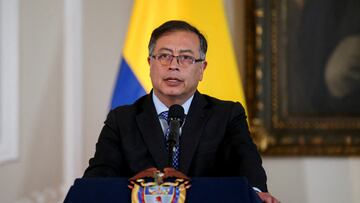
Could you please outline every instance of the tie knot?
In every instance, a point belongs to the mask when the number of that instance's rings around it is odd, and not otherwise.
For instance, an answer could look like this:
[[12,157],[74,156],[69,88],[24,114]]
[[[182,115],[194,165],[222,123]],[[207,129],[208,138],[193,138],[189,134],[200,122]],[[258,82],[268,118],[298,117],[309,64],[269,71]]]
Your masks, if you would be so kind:
[[163,119],[167,121],[168,119],[168,111],[164,111],[159,114],[159,118]]

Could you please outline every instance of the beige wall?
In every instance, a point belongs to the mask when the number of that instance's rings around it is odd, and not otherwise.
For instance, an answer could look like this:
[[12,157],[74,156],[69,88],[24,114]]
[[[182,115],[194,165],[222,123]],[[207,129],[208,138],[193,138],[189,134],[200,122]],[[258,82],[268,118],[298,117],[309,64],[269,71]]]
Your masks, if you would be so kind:
[[19,158],[16,160],[0,164],[0,202],[4,203],[25,202],[41,202],[41,198],[45,199],[49,202],[53,202],[60,198],[58,192],[61,186],[62,176],[62,87],[62,2],[57,0],[34,0],[30,1],[20,1],[19,15],[20,25],[20,48],[20,65],[19,69],[20,87],[20,102],[19,107],[20,112],[19,147],[20,145]]
[[[61,186],[63,178],[62,164],[63,110],[63,79],[62,73],[63,64],[62,60],[63,44],[62,38],[63,26],[63,1],[53,0],[20,0],[20,134],[20,157],[15,161],[0,164],[0,202],[4,203],[23,202],[62,202]],[[88,158],[93,155],[97,138],[108,110],[113,86],[118,70],[122,48],[132,6],[132,0],[108,0],[104,1],[90,0],[83,0],[83,85],[84,92],[83,105],[83,154],[82,171],[87,165]],[[360,158],[273,158],[265,157],[263,162],[269,177],[269,189],[283,202],[299,203],[304,202],[314,203],[323,202],[360,202]],[[244,65],[243,20],[243,2],[235,0],[225,0],[226,8],[240,66]]]
[[105,5],[97,0],[88,0],[84,5],[84,56],[84,131],[86,138],[84,141],[84,161],[83,169],[87,166],[87,161],[94,152],[94,146],[106,116],[108,110],[110,106],[111,97],[114,83],[116,80],[123,44],[132,7],[132,1],[128,0],[118,1],[120,0],[107,0]]

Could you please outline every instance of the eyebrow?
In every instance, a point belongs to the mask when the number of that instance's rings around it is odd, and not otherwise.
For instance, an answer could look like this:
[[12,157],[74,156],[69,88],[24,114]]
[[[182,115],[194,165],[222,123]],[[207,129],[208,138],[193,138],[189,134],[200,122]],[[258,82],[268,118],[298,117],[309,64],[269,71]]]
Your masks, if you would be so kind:
[[[192,50],[188,49],[184,49],[179,51],[180,55],[182,53],[189,53],[194,54],[194,52]],[[157,51],[167,51],[173,53],[175,52],[171,49],[167,48],[163,47],[165,48],[161,48]]]
[[191,50],[188,49],[184,50],[180,50],[179,54],[180,53],[189,53],[193,54],[195,53]]

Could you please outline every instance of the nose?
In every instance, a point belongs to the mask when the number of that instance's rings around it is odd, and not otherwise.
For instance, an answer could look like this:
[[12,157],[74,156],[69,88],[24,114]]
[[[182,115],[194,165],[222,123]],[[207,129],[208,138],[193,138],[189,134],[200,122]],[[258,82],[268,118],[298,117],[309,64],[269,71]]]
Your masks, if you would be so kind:
[[[180,65],[179,58],[179,56],[173,56],[171,60],[171,65],[173,62],[174,61],[176,61],[178,65]],[[174,60],[174,59],[175,59],[176,60]]]
[[179,60],[177,56],[174,56],[171,61],[170,64],[169,69],[174,69],[178,70],[180,65],[180,64]]

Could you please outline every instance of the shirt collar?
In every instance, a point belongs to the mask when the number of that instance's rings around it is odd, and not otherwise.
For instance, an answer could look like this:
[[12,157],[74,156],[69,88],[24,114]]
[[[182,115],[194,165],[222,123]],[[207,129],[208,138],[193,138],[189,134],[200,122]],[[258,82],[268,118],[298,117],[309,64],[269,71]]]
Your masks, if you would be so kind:
[[[155,106],[156,112],[157,110],[157,115],[164,111],[168,111],[169,109],[165,104],[161,102],[159,98],[152,92],[152,96],[153,102]],[[192,101],[194,96],[193,94],[189,99],[185,101],[186,102],[180,105],[184,108],[184,110],[185,115],[187,115]]]

